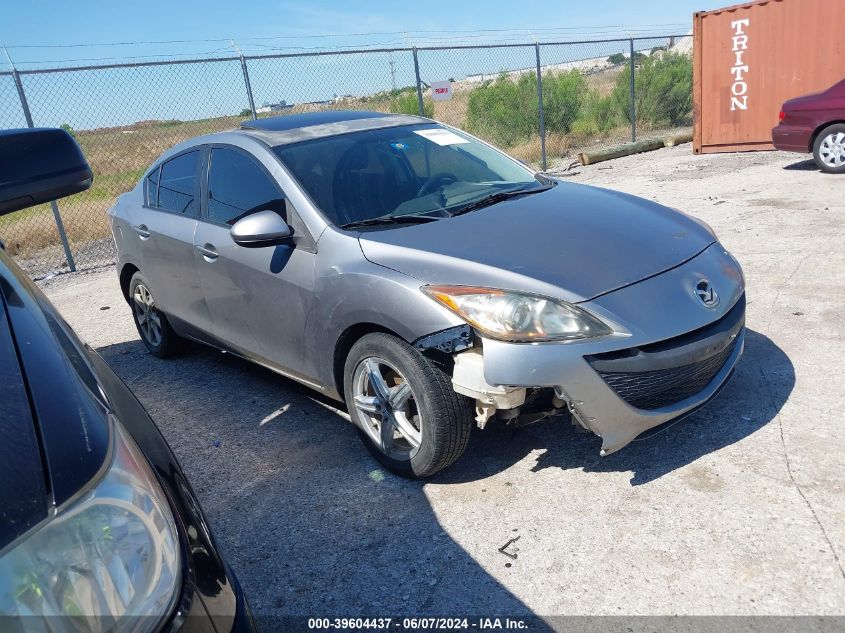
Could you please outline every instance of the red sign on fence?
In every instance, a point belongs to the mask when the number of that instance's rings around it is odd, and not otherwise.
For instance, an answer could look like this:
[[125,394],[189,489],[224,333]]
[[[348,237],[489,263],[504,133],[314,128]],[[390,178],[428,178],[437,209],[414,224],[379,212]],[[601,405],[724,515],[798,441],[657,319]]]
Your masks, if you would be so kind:
[[452,95],[451,81],[438,81],[431,83],[431,96],[434,101],[446,101],[451,99]]

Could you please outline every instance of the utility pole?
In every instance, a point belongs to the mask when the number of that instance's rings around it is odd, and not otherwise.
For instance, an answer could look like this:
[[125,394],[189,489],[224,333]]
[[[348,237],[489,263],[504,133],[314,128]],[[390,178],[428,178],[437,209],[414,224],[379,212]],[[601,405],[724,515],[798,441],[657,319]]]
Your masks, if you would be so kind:
[[393,52],[390,53],[389,64],[390,67],[391,81],[392,88],[395,92],[396,88],[395,67],[395,62],[393,56]]

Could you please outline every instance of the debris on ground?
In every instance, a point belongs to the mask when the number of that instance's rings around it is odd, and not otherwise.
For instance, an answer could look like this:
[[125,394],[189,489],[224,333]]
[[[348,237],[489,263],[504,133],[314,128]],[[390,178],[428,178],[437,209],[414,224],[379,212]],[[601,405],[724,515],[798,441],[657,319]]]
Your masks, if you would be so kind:
[[517,536],[510,539],[502,546],[498,550],[499,552],[512,559],[515,560],[517,559],[517,553],[519,549],[515,547],[513,549],[513,553],[506,551],[509,547],[517,542],[522,536]]

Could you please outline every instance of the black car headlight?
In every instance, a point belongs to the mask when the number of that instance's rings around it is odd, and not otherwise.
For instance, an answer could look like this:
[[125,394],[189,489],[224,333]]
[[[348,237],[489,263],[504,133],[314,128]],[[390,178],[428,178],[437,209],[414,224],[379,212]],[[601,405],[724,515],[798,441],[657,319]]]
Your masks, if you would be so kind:
[[23,629],[79,632],[108,631],[142,633],[155,629],[174,607],[180,585],[179,539],[174,518],[164,493],[139,448],[116,420],[112,419],[112,443],[110,461],[97,480],[33,532],[26,535],[0,558],[0,616],[20,616]]

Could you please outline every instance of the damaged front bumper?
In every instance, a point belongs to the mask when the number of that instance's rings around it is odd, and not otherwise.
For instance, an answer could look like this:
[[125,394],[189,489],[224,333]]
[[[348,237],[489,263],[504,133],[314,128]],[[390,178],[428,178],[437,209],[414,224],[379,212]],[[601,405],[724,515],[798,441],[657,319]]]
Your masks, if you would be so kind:
[[[744,349],[745,300],[742,273],[734,259],[716,243],[694,259],[670,271],[581,304],[590,311],[615,324],[616,335],[586,342],[516,344],[482,338],[484,380],[490,385],[505,385],[509,388],[551,388],[564,400],[579,423],[602,438],[602,456],[618,451],[643,432],[691,412],[715,396],[732,373]],[[706,308],[694,291],[701,280],[707,280],[719,295],[718,306]]]

